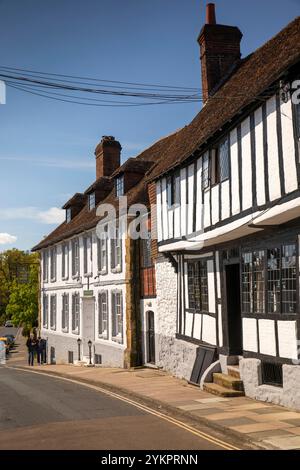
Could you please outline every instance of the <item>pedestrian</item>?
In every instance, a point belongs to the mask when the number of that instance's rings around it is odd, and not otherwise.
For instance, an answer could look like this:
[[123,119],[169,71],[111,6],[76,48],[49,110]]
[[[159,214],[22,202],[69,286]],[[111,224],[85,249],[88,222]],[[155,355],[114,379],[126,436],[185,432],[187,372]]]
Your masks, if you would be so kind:
[[42,364],[46,363],[46,343],[45,339],[44,339],[39,336],[37,342],[37,360],[39,365],[44,365]]
[[26,345],[28,349],[28,364],[29,366],[33,366],[34,364],[34,357],[36,346],[36,342],[32,336],[29,336],[26,342]]

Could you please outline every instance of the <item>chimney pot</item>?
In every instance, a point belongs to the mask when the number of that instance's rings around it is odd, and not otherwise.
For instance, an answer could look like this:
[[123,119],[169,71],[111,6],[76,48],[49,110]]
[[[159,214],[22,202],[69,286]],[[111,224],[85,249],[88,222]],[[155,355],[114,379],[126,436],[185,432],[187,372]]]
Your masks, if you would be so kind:
[[213,3],[208,3],[206,7],[206,24],[208,24],[215,25],[216,23],[215,4]]

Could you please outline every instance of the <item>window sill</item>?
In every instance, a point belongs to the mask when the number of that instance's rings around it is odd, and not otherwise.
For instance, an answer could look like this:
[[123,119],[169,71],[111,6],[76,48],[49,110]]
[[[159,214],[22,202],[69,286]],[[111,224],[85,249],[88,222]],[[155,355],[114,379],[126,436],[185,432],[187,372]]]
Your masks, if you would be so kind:
[[50,281],[52,283],[56,282],[56,278],[51,278]]
[[98,335],[98,339],[107,341],[109,339],[107,335]]
[[62,277],[62,281],[66,281],[69,280],[69,276],[65,276],[67,277]]
[[65,328],[62,328],[62,332],[65,333],[69,333],[69,329]]
[[102,271],[98,271],[98,276],[103,276],[108,274],[108,272],[107,268],[103,269]]
[[112,341],[114,341],[114,342],[119,344],[123,344],[123,338],[118,336],[114,337],[112,337]]
[[54,327],[51,326],[50,328],[52,331],[56,331],[56,326]]
[[79,330],[72,330],[72,334],[77,335],[79,335]]
[[84,275],[85,279],[86,278],[94,276],[93,275],[93,273],[91,272],[88,272],[84,273]]
[[117,273],[121,273],[122,271],[121,266],[119,265],[113,268],[111,268],[111,272],[115,274]]

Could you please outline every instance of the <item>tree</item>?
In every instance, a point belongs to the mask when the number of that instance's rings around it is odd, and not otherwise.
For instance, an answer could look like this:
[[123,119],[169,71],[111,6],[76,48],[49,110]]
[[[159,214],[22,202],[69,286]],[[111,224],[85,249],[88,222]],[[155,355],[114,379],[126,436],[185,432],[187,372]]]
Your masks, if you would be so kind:
[[17,325],[21,324],[30,328],[35,325],[38,317],[39,275],[38,277],[39,263],[39,259],[38,255],[13,249],[0,254],[0,323],[9,318]]

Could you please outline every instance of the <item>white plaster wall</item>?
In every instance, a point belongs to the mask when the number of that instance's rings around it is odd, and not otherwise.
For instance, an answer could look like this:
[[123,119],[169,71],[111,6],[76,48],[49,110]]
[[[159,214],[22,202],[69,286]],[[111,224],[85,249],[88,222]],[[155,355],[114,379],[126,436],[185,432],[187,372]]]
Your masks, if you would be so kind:
[[297,175],[295,155],[294,138],[293,129],[293,125],[292,104],[290,99],[287,103],[281,102],[280,110],[281,112],[282,139],[283,161],[285,181],[285,188],[286,192],[291,192],[297,189]]
[[243,330],[243,350],[246,351],[258,352],[258,348],[257,327],[257,320],[252,318],[243,318],[242,326]]
[[259,328],[260,353],[263,354],[274,356],[276,356],[276,352],[275,329],[275,324],[273,320],[266,320],[260,319],[262,320],[258,320]]
[[213,345],[216,345],[216,322],[215,318],[204,314],[203,317],[203,326],[202,339],[203,341]]
[[229,185],[229,180],[227,180],[221,183],[221,215],[222,221],[230,216],[230,204]]
[[297,321],[278,321],[277,325],[278,327],[279,356],[285,358],[294,359],[298,359],[297,331]]
[[242,207],[244,211],[252,206],[252,176],[251,153],[251,148],[250,125],[250,118],[246,118],[241,125],[241,130],[242,164]]
[[184,167],[180,172],[180,179],[181,185],[180,189],[181,209],[181,218],[180,222],[181,226],[181,233],[184,237],[187,233],[187,217],[186,196],[186,170]]
[[204,228],[209,227],[210,225],[210,191],[208,190],[207,189],[204,193],[204,209],[203,207],[204,213]]
[[196,231],[201,230],[203,227],[203,216],[202,195],[202,157],[197,160],[197,183],[196,208],[197,206],[196,215]]
[[189,201],[187,209],[188,213],[188,221],[187,226],[188,232],[189,234],[193,232],[193,208],[194,188],[194,164],[188,166],[188,199]]
[[161,218],[162,204],[162,199],[160,183],[159,181],[158,183],[156,183],[156,206],[157,214],[157,232],[158,242],[159,242],[163,239],[162,230]]
[[211,190],[211,194],[212,212],[212,222],[213,226],[215,224],[219,221],[219,185],[215,185]]
[[197,346],[188,342],[176,339],[177,311],[177,275],[171,263],[164,259],[160,259],[156,264],[157,296],[157,322],[156,326],[157,338],[157,365],[170,372],[174,375],[189,380],[195,359],[195,354]]
[[231,131],[230,135],[231,153],[231,174],[232,196],[232,214],[238,214],[240,210],[239,186],[239,168],[238,153],[237,132],[236,128]]
[[255,123],[255,132],[256,154],[256,182],[257,200],[257,204],[261,205],[265,204],[266,200],[265,195],[265,178],[264,180],[265,172],[264,156],[263,133],[262,108],[262,106],[256,110],[254,115]]
[[269,192],[271,200],[275,200],[281,196],[280,183],[279,166],[278,153],[277,130],[276,107],[276,97],[274,96],[267,101],[267,122],[268,156],[268,163],[269,185]]

